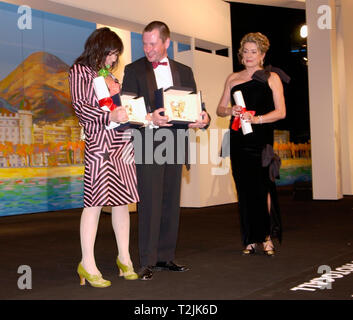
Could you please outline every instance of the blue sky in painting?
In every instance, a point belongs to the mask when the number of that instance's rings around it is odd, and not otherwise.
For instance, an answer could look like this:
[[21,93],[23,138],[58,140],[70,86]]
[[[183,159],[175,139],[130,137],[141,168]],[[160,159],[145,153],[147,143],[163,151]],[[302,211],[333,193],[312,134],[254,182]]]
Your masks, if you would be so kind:
[[24,59],[34,52],[41,51],[45,51],[55,55],[69,65],[81,54],[85,42],[87,38],[96,28],[96,24],[32,9],[32,29],[19,30],[17,22],[21,14],[17,13],[19,6],[0,2],[0,81],[17,67]]

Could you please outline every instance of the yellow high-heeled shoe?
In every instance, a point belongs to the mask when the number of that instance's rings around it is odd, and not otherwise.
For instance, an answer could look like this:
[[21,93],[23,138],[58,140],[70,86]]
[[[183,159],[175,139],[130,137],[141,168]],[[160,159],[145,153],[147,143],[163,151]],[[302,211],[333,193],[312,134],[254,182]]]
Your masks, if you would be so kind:
[[122,264],[118,258],[117,256],[116,262],[120,272],[119,271],[119,276],[124,277],[124,279],[129,280],[134,280],[138,279],[138,277],[137,273],[135,273],[132,264],[131,266]]
[[103,279],[102,275],[101,274],[95,275],[89,274],[84,268],[80,262],[77,269],[77,273],[79,274],[80,280],[80,286],[85,285],[85,280],[87,280],[90,284],[93,287],[102,288],[109,287],[111,284],[112,283],[108,280]]

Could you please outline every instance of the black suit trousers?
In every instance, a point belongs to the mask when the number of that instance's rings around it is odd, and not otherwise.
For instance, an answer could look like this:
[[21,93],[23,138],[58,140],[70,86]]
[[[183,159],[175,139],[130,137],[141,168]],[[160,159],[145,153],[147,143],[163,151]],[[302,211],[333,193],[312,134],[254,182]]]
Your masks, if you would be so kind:
[[138,204],[139,238],[139,246],[140,264],[142,268],[150,265],[154,265],[158,262],[167,262],[174,259],[179,226],[180,206],[180,195],[182,168],[182,164],[155,164],[136,164],[136,168],[138,181],[138,189],[140,200]]

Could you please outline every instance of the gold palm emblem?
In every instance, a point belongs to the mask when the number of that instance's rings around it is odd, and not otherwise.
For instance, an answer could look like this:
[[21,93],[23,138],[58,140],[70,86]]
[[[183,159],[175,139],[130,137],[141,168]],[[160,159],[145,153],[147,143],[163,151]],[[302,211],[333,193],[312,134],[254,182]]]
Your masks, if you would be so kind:
[[170,102],[172,103],[170,103],[173,115],[173,117],[180,118],[182,119],[185,106],[185,102],[183,101],[178,101],[177,103],[173,101]]
[[129,118],[131,118],[133,115],[133,110],[132,105],[128,104],[126,106],[125,104],[126,111]]

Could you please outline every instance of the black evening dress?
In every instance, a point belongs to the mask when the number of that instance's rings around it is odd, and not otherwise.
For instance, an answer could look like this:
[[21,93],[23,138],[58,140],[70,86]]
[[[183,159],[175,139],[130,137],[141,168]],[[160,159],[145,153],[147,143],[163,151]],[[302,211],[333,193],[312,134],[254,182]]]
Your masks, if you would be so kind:
[[[266,237],[277,238],[281,243],[282,235],[281,220],[275,183],[274,179],[270,179],[270,166],[262,167],[262,152],[267,145],[273,146],[274,135],[274,128],[272,123],[265,124],[252,124],[253,132],[246,135],[243,134],[241,128],[237,131],[230,129],[230,155],[233,177],[235,181],[238,198],[242,240],[244,246],[254,243],[259,243],[264,242]],[[239,89],[242,93],[247,110],[254,110],[256,115],[263,115],[274,110],[274,103],[271,89],[268,84],[267,80],[269,73],[263,70],[255,72],[252,80],[235,86],[231,88],[231,104],[236,105],[232,94]],[[271,209],[269,215],[267,200],[268,193],[270,194],[271,200]],[[233,120],[232,116],[230,128]]]

